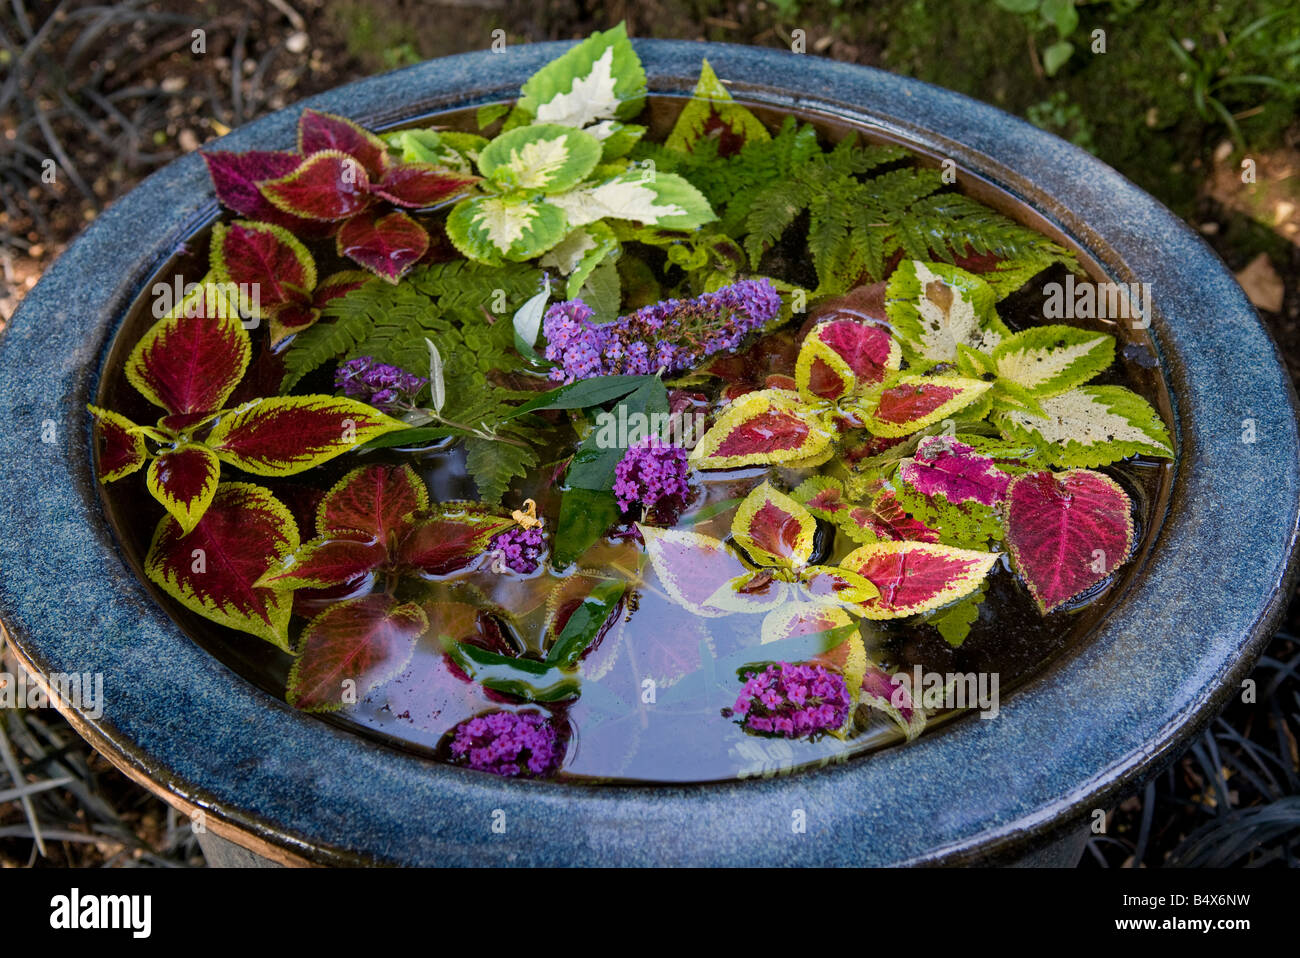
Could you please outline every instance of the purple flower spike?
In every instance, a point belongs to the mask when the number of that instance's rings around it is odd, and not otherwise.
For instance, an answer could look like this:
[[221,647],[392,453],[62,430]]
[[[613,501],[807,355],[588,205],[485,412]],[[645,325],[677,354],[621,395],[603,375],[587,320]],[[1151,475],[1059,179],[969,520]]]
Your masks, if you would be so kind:
[[453,760],[477,770],[505,776],[542,777],[552,774],[559,768],[564,752],[558,732],[549,718],[536,712],[515,713],[495,712],[469,719],[456,726],[450,747]]
[[686,450],[679,446],[666,444],[656,436],[651,436],[630,447],[616,467],[613,491],[620,509],[627,512],[639,505],[648,513],[658,511],[671,512],[681,508],[690,496],[688,456]]
[[606,324],[592,323],[592,311],[581,299],[554,304],[544,317],[543,330],[547,343],[545,357],[558,365],[550,371],[551,379],[567,383],[604,375],[643,375],[662,371],[671,374],[695,367],[713,353],[734,349],[748,336],[779,315],[781,298],[768,279],[744,280],[688,300],[663,300]]
[[339,364],[335,373],[335,388],[343,391],[345,396],[365,402],[385,412],[412,408],[416,394],[429,382],[394,365],[383,363],[373,357],[363,356]]
[[839,673],[815,664],[778,663],[768,666],[762,673],[749,673],[732,712],[741,717],[743,726],[751,731],[790,738],[804,737],[840,728],[848,717],[851,700],[844,677]]

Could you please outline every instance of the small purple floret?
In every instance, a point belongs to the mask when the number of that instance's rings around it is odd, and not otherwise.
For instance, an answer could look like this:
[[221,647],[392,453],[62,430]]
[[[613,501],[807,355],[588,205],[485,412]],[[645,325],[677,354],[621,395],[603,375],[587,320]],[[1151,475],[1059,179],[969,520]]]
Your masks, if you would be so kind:
[[343,391],[345,396],[359,400],[385,412],[411,408],[417,393],[427,384],[428,380],[370,356],[362,356],[340,364],[335,371],[335,388]]
[[663,300],[605,324],[592,322],[592,311],[580,298],[555,304],[547,312],[542,326],[547,343],[545,357],[558,365],[550,372],[551,379],[566,383],[606,375],[645,375],[663,371],[670,374],[693,368],[715,353],[735,349],[749,335],[777,316],[781,305],[780,295],[767,279],[744,280],[688,300]]
[[690,495],[688,453],[682,447],[665,443],[656,436],[651,436],[631,446],[616,467],[613,491],[620,509],[627,512],[639,504],[648,514],[664,507],[682,507]]
[[839,673],[819,665],[807,664],[775,663],[760,673],[749,673],[732,712],[742,717],[744,727],[755,732],[792,738],[803,737],[840,728],[848,717],[851,700],[844,677]]
[[516,713],[496,712],[469,719],[456,726],[450,748],[453,760],[477,770],[505,776],[548,776],[557,769],[563,756],[560,737],[553,723],[546,717],[535,712]]
[[537,569],[546,550],[546,540],[540,527],[525,529],[519,525],[494,536],[489,543],[488,552],[499,556],[504,566],[515,572],[522,574],[530,574]]

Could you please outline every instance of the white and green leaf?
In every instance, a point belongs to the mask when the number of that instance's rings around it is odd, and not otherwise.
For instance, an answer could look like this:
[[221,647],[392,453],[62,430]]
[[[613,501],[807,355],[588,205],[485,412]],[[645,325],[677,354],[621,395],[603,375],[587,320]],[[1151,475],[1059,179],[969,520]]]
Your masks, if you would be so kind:
[[572,231],[558,244],[543,256],[538,264],[545,268],[554,268],[562,275],[567,276],[566,295],[570,299],[575,298],[592,271],[609,257],[620,250],[620,244],[612,229],[605,223],[597,221]]
[[597,185],[585,186],[548,197],[548,201],[563,210],[571,227],[583,226],[604,218],[627,220],[674,229],[692,229],[717,219],[708,201],[696,188],[679,175],[657,172],[652,169],[630,169]]
[[466,199],[457,204],[446,220],[447,233],[453,244],[467,258],[483,263],[498,264],[501,260],[522,261],[535,257],[555,246],[564,237],[567,226],[564,213],[557,207],[547,202],[514,195],[494,195]]
[[1145,399],[1128,389],[1117,386],[1083,386],[1040,402],[1046,416],[1039,417],[1020,412],[1010,412],[997,416],[998,427],[1006,439],[1038,446],[1044,459],[1057,466],[1068,468],[1085,468],[1102,466],[1136,454],[1173,458],[1172,444],[1165,425],[1156,411]]
[[1050,397],[1066,392],[1091,380],[1112,364],[1115,353],[1115,339],[1108,334],[1062,325],[1033,327],[1005,338],[994,349],[992,353],[998,378],[1022,387],[1037,398]]
[[886,295],[886,311],[900,341],[904,354],[914,366],[923,367],[940,363],[952,363],[958,360],[958,344],[989,354],[1010,332],[995,312],[996,296],[988,284],[977,275],[948,264],[904,259],[889,278]]
[[480,172],[503,192],[517,190],[556,193],[571,189],[587,177],[601,159],[602,147],[596,138],[582,131],[555,124],[539,124],[521,127],[499,135],[480,152],[478,163]]
[[621,23],[610,30],[597,32],[539,70],[523,85],[518,107],[540,122],[580,128],[605,120],[630,119],[642,109],[646,92],[646,79],[643,67],[627,35],[625,25]]

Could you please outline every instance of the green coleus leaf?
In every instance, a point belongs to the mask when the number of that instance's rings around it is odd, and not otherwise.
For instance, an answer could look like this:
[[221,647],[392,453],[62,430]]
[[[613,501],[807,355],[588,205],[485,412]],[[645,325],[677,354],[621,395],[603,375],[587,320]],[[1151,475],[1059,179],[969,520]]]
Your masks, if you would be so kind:
[[417,640],[428,626],[425,612],[415,603],[399,603],[382,592],[333,604],[308,624],[300,640],[300,653],[290,672],[287,685],[287,699],[291,705],[304,711],[319,712],[337,710],[397,675],[410,660]]
[[540,122],[580,128],[617,119],[625,120],[634,117],[643,108],[646,91],[646,79],[644,69],[627,36],[625,24],[621,23],[608,31],[597,32],[536,72],[522,87],[518,108]]
[[218,624],[256,635],[289,652],[287,630],[292,604],[292,592],[273,590],[257,584],[283,557],[298,548],[298,531],[290,511],[265,488],[245,483],[221,483],[199,522],[187,533],[173,516],[165,516],[159,523],[145,559],[145,575],[185,607]]
[[600,160],[602,149],[600,142],[590,135],[579,130],[555,124],[535,124],[503,133],[491,141],[480,153],[478,163],[480,171],[501,192],[517,191],[555,193],[570,189],[587,177]]
[[1050,325],[1032,328],[1005,338],[992,350],[992,358],[998,378],[1023,388],[1036,397],[1049,397],[1058,395],[1085,383],[1110,366],[1115,355],[1115,341],[1111,335],[1060,325]]
[[683,230],[693,229],[717,219],[707,199],[684,178],[676,174],[658,172],[649,168],[627,170],[601,182],[549,196],[547,200],[564,212],[569,227],[578,227],[606,218],[635,221],[645,224]]
[[463,200],[454,207],[446,221],[447,234],[457,249],[468,258],[486,264],[499,264],[501,260],[523,261],[542,254],[560,242],[567,232],[565,213],[549,201],[533,200],[521,195],[492,195]]
[[730,94],[717,77],[707,59],[705,59],[691,99],[683,109],[664,144],[667,148],[690,153],[700,140],[709,137],[716,137],[718,142],[718,156],[731,156],[747,143],[768,141],[772,138],[766,128],[748,109],[734,102]]
[[323,463],[377,436],[406,428],[404,424],[381,413],[366,404],[344,397],[307,395],[273,397],[251,401],[222,414],[204,443],[222,460],[254,475],[277,476],[292,475]]
[[930,614],[926,619],[929,624],[935,627],[948,644],[955,648],[960,647],[968,636],[974,623],[978,620],[981,606],[987,595],[987,579],[976,591],[947,607]]
[[390,148],[397,151],[402,161],[406,163],[426,163],[462,173],[471,173],[476,168],[478,154],[489,141],[486,137],[455,131],[441,131],[430,129],[396,131],[382,136]]
[[565,238],[542,257],[539,264],[545,268],[554,268],[567,277],[565,294],[568,299],[577,298],[583,286],[596,268],[608,258],[617,255],[620,249],[620,244],[612,229],[607,224],[598,221],[571,231]]
[[958,362],[958,344],[989,353],[1009,332],[995,311],[996,296],[986,282],[977,275],[948,264],[904,259],[889,278],[886,293],[886,311],[907,359],[919,368],[939,363]]
[[[556,610],[556,614],[548,624],[547,649],[546,663],[565,669],[574,668],[585,652],[608,628],[621,612],[627,582],[622,580],[604,580],[596,583],[584,598]],[[558,634],[552,632],[558,626]]]
[[1000,415],[995,419],[1005,439],[1037,446],[1043,459],[1060,467],[1093,467],[1107,464],[1132,455],[1142,454],[1170,458],[1173,454],[1170,437],[1158,413],[1145,399],[1122,386],[1083,386],[1041,401],[1041,405],[1047,415],[1040,418],[1016,411]]

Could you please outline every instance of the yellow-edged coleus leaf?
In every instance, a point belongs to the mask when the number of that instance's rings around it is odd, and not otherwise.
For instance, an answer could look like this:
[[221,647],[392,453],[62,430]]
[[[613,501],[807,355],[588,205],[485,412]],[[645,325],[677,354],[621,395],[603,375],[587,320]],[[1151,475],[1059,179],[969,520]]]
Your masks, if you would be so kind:
[[549,62],[529,78],[522,87],[517,109],[538,122],[580,128],[605,121],[632,118],[643,108],[646,91],[645,72],[627,34],[625,25],[621,23],[609,30],[596,32],[561,56]]
[[955,363],[958,359],[958,344],[989,353],[1010,332],[995,312],[996,294],[978,275],[949,264],[904,259],[889,278],[886,294],[886,310],[906,357],[913,366],[923,368],[939,363]]
[[554,193],[570,189],[586,178],[600,160],[602,149],[600,142],[581,130],[555,124],[534,124],[504,132],[491,141],[480,153],[478,164],[481,173],[503,192],[516,191]]
[[720,617],[739,610],[726,600],[733,594],[739,596],[734,602],[744,605],[744,611],[762,611],[774,594],[787,584],[768,577],[754,580],[756,573],[750,569],[718,539],[684,530],[660,528],[638,524],[649,559],[661,585],[675,602],[697,615],[707,617]]
[[690,153],[698,140],[714,137],[718,140],[717,156],[731,156],[747,143],[769,141],[771,137],[767,129],[750,110],[734,101],[729,92],[716,75],[708,61],[703,59],[701,71],[690,100],[682,110],[665,142],[666,148]]
[[264,487],[243,483],[222,483],[195,528],[187,534],[173,516],[164,516],[157,528],[144,562],[146,575],[185,607],[218,624],[261,637],[289,652],[287,631],[292,605],[292,593],[259,586],[260,579],[287,554],[298,548],[298,531],[291,512]]
[[1039,417],[1020,412],[1009,412],[995,417],[1000,430],[1008,440],[1039,446],[1042,459],[1054,465],[1068,468],[1101,466],[1137,454],[1173,458],[1172,446],[1167,429],[1156,410],[1141,396],[1121,386],[1083,386],[1041,401],[1046,417]]
[[523,261],[544,253],[563,240],[569,225],[562,210],[551,202],[514,194],[482,196],[463,200],[455,206],[446,221],[447,235],[458,250],[469,259],[494,265],[502,260]]
[[924,729],[927,719],[925,711],[915,699],[901,674],[891,674],[869,663],[861,681],[859,702],[887,715],[898,725],[908,741],[915,739]]
[[103,483],[111,482],[137,471],[147,460],[148,456],[143,434],[135,424],[120,414],[88,404],[88,409],[94,420],[94,436],[96,451],[95,466],[97,479]]
[[290,305],[311,307],[311,293],[317,285],[317,272],[314,259],[305,246],[286,229],[272,224],[239,220],[228,225],[219,223],[214,226],[210,244],[210,255],[214,280],[219,283],[232,283],[257,291],[255,315],[261,317]]
[[231,296],[228,284],[203,282],[183,298],[170,313],[149,328],[129,354],[125,366],[126,378],[144,397],[173,416],[186,417],[219,411],[243,377],[251,356],[251,346],[248,334],[240,321],[238,304]]
[[805,339],[796,362],[796,380],[799,393],[806,402],[833,402],[884,380],[889,373],[899,368],[901,359],[900,347],[884,327],[849,320],[834,320],[814,326]]
[[816,603],[844,606],[855,612],[854,606],[878,597],[879,589],[870,580],[846,568],[830,566],[815,565],[806,567],[800,577],[800,583],[803,593]]
[[584,185],[565,192],[549,195],[547,201],[562,210],[570,229],[603,219],[621,219],[677,230],[692,230],[716,219],[708,200],[682,176],[635,167],[594,185]]
[[723,614],[734,613],[755,613],[764,612],[789,602],[794,594],[793,584],[776,576],[772,569],[757,569],[738,575],[726,582],[702,603],[703,609],[720,610]]
[[800,569],[808,563],[813,553],[816,522],[813,516],[797,501],[764,482],[749,493],[737,509],[732,525],[732,536],[757,565]]
[[841,561],[840,566],[867,578],[879,591],[878,596],[862,603],[863,613],[870,619],[888,619],[905,617],[929,611],[965,596],[977,588],[1000,557],[1000,553],[968,550],[940,544],[910,541],[893,541],[868,544],[853,551]]
[[329,149],[316,152],[304,157],[293,171],[279,178],[259,182],[258,187],[263,196],[279,210],[304,219],[329,222],[346,219],[372,205],[370,177],[360,161],[341,151]]
[[191,531],[202,517],[215,495],[219,481],[220,463],[215,453],[203,445],[190,442],[160,453],[150,464],[146,479],[148,490],[178,522],[185,533]]
[[360,467],[349,472],[328,491],[318,506],[316,516],[317,530],[321,535],[344,532],[360,532],[385,541],[403,525],[403,519],[430,507],[426,484],[411,466],[376,463]]
[[826,420],[824,413],[804,403],[795,391],[781,389],[765,389],[742,395],[730,404],[692,450],[690,458],[697,467],[706,469],[729,468],[746,465],[784,464],[812,458],[828,451],[835,436],[835,430]]
[[425,511],[414,515],[403,524],[404,532],[397,546],[395,559],[401,567],[429,576],[440,576],[458,573],[473,564],[486,550],[491,538],[516,524],[510,516],[502,516],[483,502],[442,502]]
[[972,405],[991,389],[991,384],[980,380],[948,375],[934,376],[903,375],[880,391],[861,407],[864,425],[874,435],[885,437],[906,436],[939,422]]
[[386,143],[376,134],[363,128],[358,124],[342,116],[304,108],[299,118],[297,134],[298,153],[306,156],[323,151],[337,151],[354,158],[364,167],[369,175],[377,177],[390,165]]
[[794,601],[785,603],[765,615],[761,630],[761,644],[767,644],[801,635],[816,634],[851,625],[854,620],[843,608],[823,604]]
[[279,590],[292,590],[302,588],[322,589],[357,581],[388,561],[388,551],[383,540],[357,532],[319,535],[303,544],[269,570],[256,584],[261,587]]
[[998,379],[1013,383],[1039,398],[1055,396],[1086,383],[1112,364],[1115,353],[1115,339],[1108,334],[1062,325],[1048,325],[1028,329],[1003,339],[991,352]]
[[372,407],[352,399],[322,395],[272,397],[253,400],[221,415],[206,440],[206,445],[224,461],[254,475],[281,476],[294,474],[316,466],[380,435],[407,427],[399,421],[381,413]]
[[290,704],[301,710],[317,712],[337,710],[397,675],[411,659],[417,639],[428,629],[428,620],[422,608],[414,603],[401,603],[382,592],[335,603],[309,623],[300,640],[300,653],[289,674],[286,697]]

